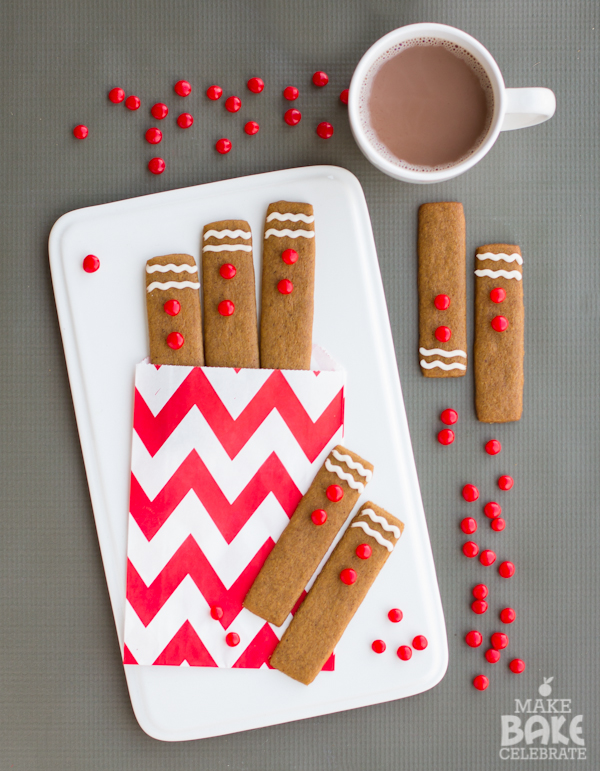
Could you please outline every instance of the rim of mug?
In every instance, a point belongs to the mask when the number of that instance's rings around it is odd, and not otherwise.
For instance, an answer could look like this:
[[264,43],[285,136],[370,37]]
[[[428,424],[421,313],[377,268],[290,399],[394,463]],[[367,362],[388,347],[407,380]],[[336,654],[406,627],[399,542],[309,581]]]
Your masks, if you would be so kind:
[[[372,44],[362,57],[356,67],[350,83],[348,107],[350,124],[353,135],[360,149],[370,162],[389,176],[405,181],[434,183],[455,177],[471,168],[488,153],[499,135],[506,106],[505,86],[502,74],[496,62],[488,50],[477,40],[466,32],[452,26],[435,23],[417,23],[404,26],[390,32]],[[389,161],[378,152],[366,137],[359,113],[359,101],[363,83],[372,65],[387,51],[397,44],[416,37],[431,37],[460,45],[475,57],[483,67],[491,83],[494,100],[493,114],[487,136],[476,151],[461,162],[437,171],[418,171],[405,168]]]

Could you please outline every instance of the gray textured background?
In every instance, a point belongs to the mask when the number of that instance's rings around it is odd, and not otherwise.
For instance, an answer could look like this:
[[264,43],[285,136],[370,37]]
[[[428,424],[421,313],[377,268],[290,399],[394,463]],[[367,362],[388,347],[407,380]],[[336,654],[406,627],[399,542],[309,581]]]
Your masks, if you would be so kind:
[[[514,698],[535,697],[543,676],[554,676],[554,696],[572,699],[573,713],[582,714],[589,768],[598,766],[598,526],[597,522],[599,333],[598,186],[598,2],[579,0],[335,1],[206,1],[25,0],[4,4],[0,13],[2,176],[0,423],[2,511],[0,527],[0,769],[113,769],[445,769],[527,767],[525,762],[499,760],[501,715],[514,712]],[[372,218],[412,437],[448,626],[451,666],[436,689],[411,699],[215,739],[172,745],[153,741],[139,729],[130,706],[95,533],[59,333],[48,266],[47,238],[54,220],[71,209],[256,172],[321,163],[342,165],[357,175],[364,188]],[[493,151],[470,173],[437,187],[410,186],[391,180],[372,168],[354,145],[338,94],[348,84],[355,64],[372,42],[396,26],[426,20],[452,24],[476,36],[495,56],[509,86],[547,85],[557,93],[558,115],[544,126],[502,135]],[[522,422],[493,429],[476,423],[471,378],[425,381],[417,366],[416,213],[419,203],[442,199],[464,202],[469,256],[477,245],[498,240],[520,244],[525,258],[526,340],[525,412]],[[495,479],[501,472],[515,475],[515,489],[503,497],[506,531],[495,534],[477,508],[479,543],[516,562],[518,573],[510,582],[461,557],[458,521],[470,510],[458,494],[465,481],[478,483],[484,501],[496,496]],[[488,634],[500,626],[495,613],[507,603],[517,608],[509,652],[495,668],[462,641],[472,626]],[[158,154],[143,139],[151,104],[162,99],[172,107]],[[301,88],[302,123],[294,130],[283,125],[281,89],[290,83]],[[435,440],[439,411],[448,405],[461,412],[455,445],[443,449]],[[243,98],[242,114],[230,115],[203,96],[213,81]],[[490,612],[479,619],[469,611],[471,585],[485,579],[491,590]],[[137,114],[109,104],[105,94],[115,84],[143,99]],[[197,118],[192,130],[180,131],[173,122],[181,106]],[[318,139],[313,130],[319,120],[331,120],[336,134],[329,142]],[[154,153],[166,158],[167,171],[156,179],[145,168]],[[186,101],[174,96],[172,84],[183,76],[195,87]],[[309,76],[318,68],[328,72],[331,84],[323,90],[312,89]],[[262,96],[249,95],[244,82],[257,74],[268,84]],[[481,448],[494,435],[504,443],[502,455],[490,459]],[[235,147],[227,158],[216,155],[213,141],[226,134]],[[505,663],[518,654],[529,665],[521,677],[512,676]],[[479,671],[490,675],[489,691],[478,694],[469,683]],[[262,125],[258,137],[245,137],[241,126],[253,117]],[[79,143],[70,132],[80,121],[90,126],[90,138]]]

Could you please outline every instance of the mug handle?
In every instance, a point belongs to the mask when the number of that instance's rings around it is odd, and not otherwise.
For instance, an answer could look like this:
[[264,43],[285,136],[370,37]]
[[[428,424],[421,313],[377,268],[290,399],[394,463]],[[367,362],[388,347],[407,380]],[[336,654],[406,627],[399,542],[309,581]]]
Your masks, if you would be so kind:
[[507,105],[501,131],[513,130],[538,124],[550,119],[554,115],[556,108],[556,96],[549,88],[535,87],[537,88],[506,88]]

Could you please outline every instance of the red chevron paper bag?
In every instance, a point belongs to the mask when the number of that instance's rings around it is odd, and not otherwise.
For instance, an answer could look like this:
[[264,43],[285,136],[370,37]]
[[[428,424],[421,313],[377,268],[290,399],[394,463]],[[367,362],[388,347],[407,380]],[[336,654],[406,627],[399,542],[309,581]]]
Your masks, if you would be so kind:
[[257,573],[331,448],[343,439],[345,373],[341,371],[289,371],[167,366],[157,367],[146,361],[136,367],[128,550],[124,660],[127,664],[256,668],[265,666],[286,626],[275,628],[242,607],[242,602]]

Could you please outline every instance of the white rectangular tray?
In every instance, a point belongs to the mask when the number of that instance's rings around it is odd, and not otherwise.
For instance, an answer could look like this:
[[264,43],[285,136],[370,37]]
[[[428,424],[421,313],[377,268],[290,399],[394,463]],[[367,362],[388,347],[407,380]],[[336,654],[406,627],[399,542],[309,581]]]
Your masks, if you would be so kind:
[[[121,648],[123,639],[134,366],[148,354],[145,302],[144,265],[151,256],[187,252],[199,260],[203,224],[222,219],[248,219],[253,231],[257,284],[260,278],[262,228],[267,204],[281,199],[310,202],[314,205],[317,251],[314,338],[347,370],[345,445],[376,464],[374,477],[361,501],[371,499],[405,521],[404,534],[336,649],[336,671],[323,673],[308,688],[273,670],[224,670],[189,668],[124,666],[133,708],[141,726],[150,736],[171,742],[220,735],[335,712],[410,696],[435,686],[443,678],[448,660],[446,630],[404,408],[386,304],[367,206],[359,181],[342,167],[320,166],[279,171],[191,187],[74,211],[61,217],[51,231],[49,247],[52,278],[81,443],[108,586]],[[410,644],[416,634],[426,635],[429,645],[406,663],[395,656],[398,645]],[[91,252],[100,258],[100,269],[91,275],[82,270],[82,259]],[[405,613],[402,622],[392,625],[386,612],[396,606]],[[377,656],[370,648],[376,638],[387,642],[387,652]]]

